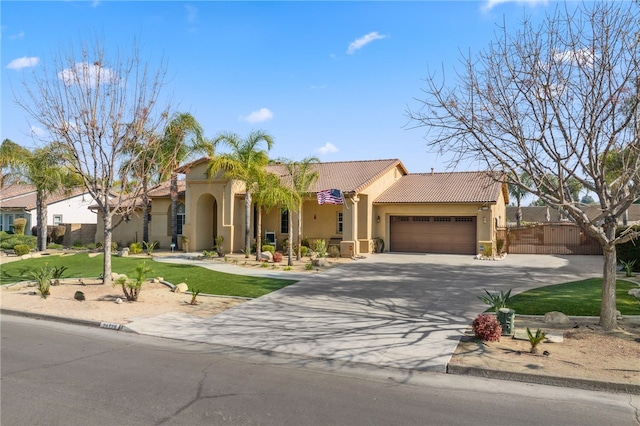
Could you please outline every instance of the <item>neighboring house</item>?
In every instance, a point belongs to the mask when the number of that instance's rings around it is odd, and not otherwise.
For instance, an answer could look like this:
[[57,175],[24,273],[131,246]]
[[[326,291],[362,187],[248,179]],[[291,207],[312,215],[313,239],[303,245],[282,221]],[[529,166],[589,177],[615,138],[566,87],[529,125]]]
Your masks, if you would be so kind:
[[[536,223],[540,224],[547,223],[570,222],[570,219],[563,215],[558,211],[550,207],[544,206],[529,206],[525,207],[521,207],[522,211],[522,221],[523,225]],[[640,204],[632,204],[628,210],[628,225],[640,224]],[[507,215],[507,227],[515,227],[517,223],[516,219],[517,207],[511,206],[506,207]],[[579,206],[583,210],[590,219],[596,218],[600,211],[599,205],[595,204]],[[618,219],[619,225],[622,225],[622,215]]]
[[[31,235],[31,228],[37,225],[36,202],[36,192],[35,187],[28,185],[8,185],[0,190],[0,231],[13,232],[13,223],[16,218],[23,218],[28,219],[24,234]],[[76,224],[96,224],[96,214],[88,209],[93,199],[84,189],[78,188],[67,194],[60,192],[50,195],[47,199],[47,225]]]
[[[311,242],[322,239],[339,248],[342,257],[374,252],[376,239],[384,241],[384,251],[405,252],[476,254],[488,246],[495,246],[496,228],[506,226],[507,187],[503,182],[485,172],[462,172],[410,174],[398,159],[334,162],[313,164],[312,168],[320,173],[303,204],[302,228],[304,237]],[[205,177],[209,159],[205,157],[182,166],[177,171],[185,176],[179,182],[178,235],[188,238],[190,251],[211,250],[218,235],[224,237],[223,248],[224,252],[239,252],[244,249],[244,210],[245,188],[242,182],[219,177],[212,179]],[[151,203],[149,231],[150,240],[159,242],[162,249],[169,249],[171,238],[169,183],[165,182],[150,190]],[[276,242],[278,250],[283,250],[289,231],[288,211],[276,208],[263,213],[261,239]],[[123,245],[142,240],[142,216],[138,213],[131,215],[114,230],[113,240]],[[318,204],[317,191],[337,188],[344,195],[345,204]],[[267,170],[287,179],[284,165],[267,165]],[[256,211],[254,207],[251,220],[252,236],[256,237]],[[294,236],[297,229],[297,214],[293,214]],[[96,241],[104,241],[99,228]]]

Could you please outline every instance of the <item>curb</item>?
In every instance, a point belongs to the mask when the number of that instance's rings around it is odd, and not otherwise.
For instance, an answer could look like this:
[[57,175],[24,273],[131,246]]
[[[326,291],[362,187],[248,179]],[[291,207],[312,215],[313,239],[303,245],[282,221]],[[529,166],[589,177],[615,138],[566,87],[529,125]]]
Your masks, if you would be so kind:
[[614,382],[604,382],[584,379],[530,374],[526,373],[508,372],[497,370],[487,369],[476,367],[467,367],[449,363],[447,366],[447,374],[473,376],[493,379],[513,381],[560,387],[581,389],[592,391],[604,391],[640,395],[640,385],[629,384]]
[[[593,391],[602,391],[640,395],[640,385],[629,384],[614,382],[604,382],[592,380],[512,372],[474,367],[467,367],[450,363],[446,364],[443,374],[462,375],[501,380],[536,384]],[[46,320],[72,324],[89,326],[137,334],[136,332],[129,329],[123,324],[110,323],[40,314],[26,312],[7,309],[0,309],[0,314],[31,318],[41,320]],[[419,370],[423,371],[434,371],[432,370]],[[369,364],[361,364],[369,366]]]

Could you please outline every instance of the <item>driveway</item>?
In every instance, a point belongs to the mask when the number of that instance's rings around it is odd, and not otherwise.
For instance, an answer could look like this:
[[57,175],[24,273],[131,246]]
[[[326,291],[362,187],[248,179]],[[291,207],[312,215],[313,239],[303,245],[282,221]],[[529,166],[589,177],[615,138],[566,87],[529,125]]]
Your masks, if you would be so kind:
[[143,334],[343,362],[353,362],[385,367],[439,371],[444,372],[463,332],[477,315],[488,307],[477,298],[485,291],[513,289],[512,295],[536,287],[602,274],[602,260],[601,256],[550,256],[512,255],[501,261],[479,261],[469,256],[410,254],[377,254],[309,276],[295,284],[228,310],[214,317],[204,319],[188,315],[171,313],[130,323],[125,328]]

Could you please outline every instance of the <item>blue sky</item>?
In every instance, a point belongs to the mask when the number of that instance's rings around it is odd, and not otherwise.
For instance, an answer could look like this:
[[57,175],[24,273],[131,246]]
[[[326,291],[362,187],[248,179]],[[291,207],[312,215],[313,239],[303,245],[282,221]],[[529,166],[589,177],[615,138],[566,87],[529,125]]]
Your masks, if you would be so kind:
[[[28,84],[30,67],[48,64],[61,45],[103,37],[107,49],[129,50],[136,38],[143,57],[156,64],[163,59],[167,62],[168,77],[163,93],[172,96],[180,111],[193,113],[210,138],[221,132],[235,132],[244,137],[253,129],[268,131],[276,140],[270,156],[298,160],[313,154],[323,161],[337,161],[399,158],[411,172],[445,171],[447,158],[427,151],[424,129],[413,129],[405,114],[408,108],[416,109],[428,68],[447,70],[449,83],[453,83],[462,53],[477,52],[495,38],[496,25],[505,21],[509,27],[517,27],[525,15],[538,19],[557,5],[543,0],[519,1],[325,2],[111,1],[91,2],[71,1],[1,1],[0,6],[1,19],[2,109],[0,139],[8,138],[25,146],[36,146],[30,133],[43,131],[28,123],[25,113],[14,104],[12,90],[19,90],[23,80]],[[479,165],[463,164],[456,170],[478,170]]]

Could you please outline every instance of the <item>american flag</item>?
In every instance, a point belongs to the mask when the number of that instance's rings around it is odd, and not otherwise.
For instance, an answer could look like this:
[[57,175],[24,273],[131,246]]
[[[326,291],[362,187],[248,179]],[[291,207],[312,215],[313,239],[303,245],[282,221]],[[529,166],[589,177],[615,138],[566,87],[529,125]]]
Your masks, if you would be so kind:
[[327,190],[322,190],[317,193],[317,200],[320,205],[325,204],[344,204],[344,199],[342,194],[340,190],[336,189],[325,189]]

